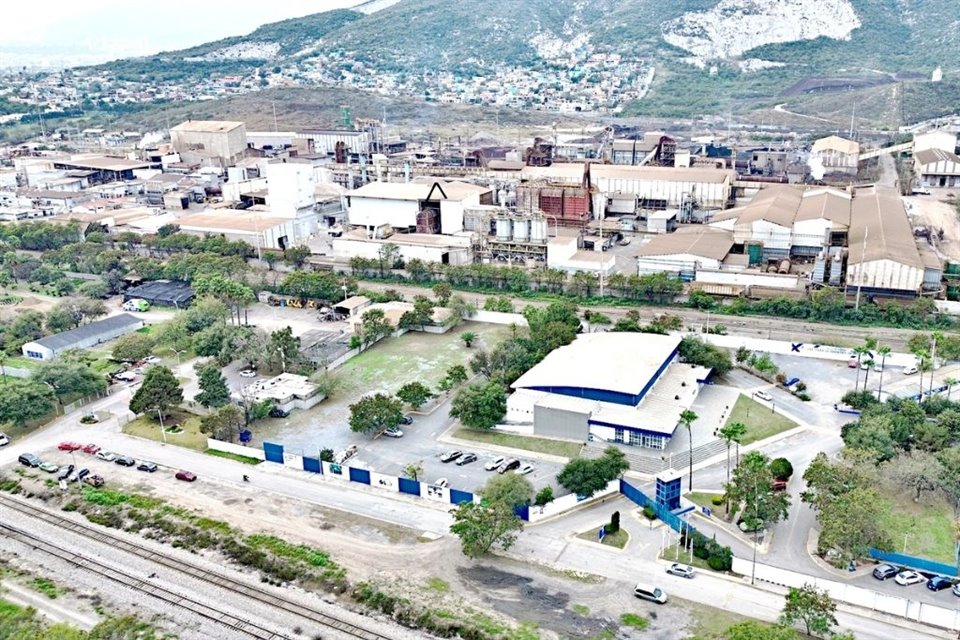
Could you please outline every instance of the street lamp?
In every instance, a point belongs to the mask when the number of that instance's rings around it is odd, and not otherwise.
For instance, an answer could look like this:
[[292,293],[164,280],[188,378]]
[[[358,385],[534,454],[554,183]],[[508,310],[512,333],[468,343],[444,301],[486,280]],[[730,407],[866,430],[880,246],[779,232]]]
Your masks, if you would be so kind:
[[162,412],[160,408],[157,409],[163,443],[166,444],[167,442],[164,425],[163,424],[163,419]]
[[342,290],[344,294],[344,301],[348,300],[347,299],[348,286],[344,283],[341,287]]

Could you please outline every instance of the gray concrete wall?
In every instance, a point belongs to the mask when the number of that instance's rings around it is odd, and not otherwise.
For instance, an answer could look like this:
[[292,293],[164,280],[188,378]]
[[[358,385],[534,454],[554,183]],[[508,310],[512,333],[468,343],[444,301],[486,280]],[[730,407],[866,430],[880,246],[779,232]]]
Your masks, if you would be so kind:
[[578,413],[557,409],[535,406],[534,411],[534,434],[538,436],[560,438],[584,442],[588,440],[589,427],[586,413]]

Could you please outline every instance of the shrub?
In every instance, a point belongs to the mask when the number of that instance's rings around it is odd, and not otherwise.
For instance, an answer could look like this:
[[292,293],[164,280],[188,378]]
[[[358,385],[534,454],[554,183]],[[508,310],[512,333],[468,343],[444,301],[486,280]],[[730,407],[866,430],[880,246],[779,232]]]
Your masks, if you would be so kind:
[[612,534],[618,532],[620,529],[620,511],[615,511],[612,515],[610,522],[606,526],[607,533]]
[[877,402],[876,398],[871,391],[850,391],[843,395],[841,402],[846,405],[850,406],[851,408],[861,410]]
[[711,497],[711,503],[715,506],[720,506],[724,504],[724,496],[720,495],[715,495]]
[[709,556],[707,560],[708,566],[715,571],[729,571],[732,566],[732,550],[728,547],[720,547],[719,544],[716,552]]
[[644,516],[649,520],[655,520],[657,516],[656,517],[656,512],[652,506],[648,505],[643,508],[642,512]]
[[771,461],[769,467],[772,474],[775,479],[784,481],[789,480],[793,473],[793,468],[791,462],[785,458],[781,457]]
[[543,506],[554,500],[553,490],[551,486],[546,486],[537,493],[535,497],[535,505],[539,506]]

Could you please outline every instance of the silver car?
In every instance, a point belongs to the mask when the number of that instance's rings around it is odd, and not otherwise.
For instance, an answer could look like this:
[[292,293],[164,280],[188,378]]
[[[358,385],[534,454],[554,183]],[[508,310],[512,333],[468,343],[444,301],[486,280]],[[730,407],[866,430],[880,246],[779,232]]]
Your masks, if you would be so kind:
[[694,578],[695,574],[695,571],[693,567],[689,565],[678,563],[672,563],[666,570],[667,573],[673,575],[690,579]]

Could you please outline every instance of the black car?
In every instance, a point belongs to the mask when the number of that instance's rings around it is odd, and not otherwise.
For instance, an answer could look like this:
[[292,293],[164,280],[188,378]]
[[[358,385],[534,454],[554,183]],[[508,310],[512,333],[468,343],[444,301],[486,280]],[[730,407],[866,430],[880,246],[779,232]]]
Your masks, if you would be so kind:
[[446,463],[453,461],[460,457],[462,454],[462,452],[458,450],[452,450],[441,454],[440,459],[441,462]]
[[951,588],[953,584],[951,580],[943,576],[936,576],[928,580],[926,585],[929,590],[938,591]]
[[41,459],[37,456],[33,454],[29,453],[25,453],[20,455],[18,459],[19,463],[25,466],[32,467],[38,467],[42,463]]
[[471,463],[477,460],[478,456],[473,453],[466,453],[459,458],[456,462],[456,465],[461,466]]
[[151,473],[155,472],[157,469],[157,464],[153,462],[143,461],[137,467],[138,470]]
[[500,474],[504,474],[511,470],[519,468],[521,464],[518,459],[509,459],[500,466],[496,471]]
[[401,424],[406,425],[410,425],[414,422],[412,417],[408,415],[404,415],[401,420]]
[[880,564],[873,571],[874,578],[882,581],[896,576],[900,570],[898,567],[888,564]]
[[278,407],[272,407],[269,412],[269,416],[273,418],[285,418],[289,416],[290,412]]
[[58,480],[64,480],[68,479],[73,472],[75,468],[73,464],[69,464],[61,469],[57,477]]
[[117,457],[114,461],[115,464],[128,467],[133,466],[137,463],[132,457],[122,455]]
[[83,469],[78,470],[76,479],[81,482],[86,476],[90,474],[90,470],[87,468],[83,468]]

